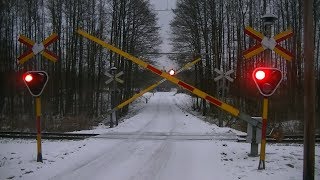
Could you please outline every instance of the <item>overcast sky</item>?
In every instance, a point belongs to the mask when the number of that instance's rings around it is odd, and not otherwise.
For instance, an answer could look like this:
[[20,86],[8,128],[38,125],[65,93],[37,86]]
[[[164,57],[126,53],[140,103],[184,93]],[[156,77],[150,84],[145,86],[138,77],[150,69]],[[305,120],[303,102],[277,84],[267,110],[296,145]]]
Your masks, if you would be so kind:
[[[150,0],[151,4],[153,5],[157,15],[158,15],[158,26],[161,27],[161,35],[163,43],[161,47],[161,52],[165,53],[170,52],[171,52],[171,48],[169,40],[170,32],[170,21],[171,21],[173,17],[173,13],[171,9],[174,9],[176,4],[176,0]],[[163,68],[168,71],[168,70],[177,68],[177,65],[173,62],[168,59],[166,55],[163,55],[162,57],[158,59],[155,65],[162,69]]]

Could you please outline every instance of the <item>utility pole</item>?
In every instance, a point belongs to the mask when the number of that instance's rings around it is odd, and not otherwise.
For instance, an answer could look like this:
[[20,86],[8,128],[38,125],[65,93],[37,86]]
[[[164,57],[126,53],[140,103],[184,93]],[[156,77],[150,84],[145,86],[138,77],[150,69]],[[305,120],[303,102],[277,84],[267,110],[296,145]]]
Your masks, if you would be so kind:
[[314,36],[313,13],[313,0],[304,0],[303,6],[304,24],[304,69],[304,152],[303,175],[303,180],[314,180],[315,174],[314,175],[315,157],[315,82],[314,59]]

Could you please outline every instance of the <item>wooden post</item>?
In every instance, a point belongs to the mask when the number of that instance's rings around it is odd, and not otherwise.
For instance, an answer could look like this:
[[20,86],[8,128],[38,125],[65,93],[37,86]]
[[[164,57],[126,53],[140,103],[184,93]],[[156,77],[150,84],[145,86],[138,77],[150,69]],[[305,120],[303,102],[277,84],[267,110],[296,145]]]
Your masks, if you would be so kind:
[[315,89],[314,50],[314,37],[313,14],[313,0],[304,0],[303,6],[304,6],[303,10],[304,18],[304,75],[304,153],[303,176],[303,180],[314,180],[315,174],[314,175],[315,165]]

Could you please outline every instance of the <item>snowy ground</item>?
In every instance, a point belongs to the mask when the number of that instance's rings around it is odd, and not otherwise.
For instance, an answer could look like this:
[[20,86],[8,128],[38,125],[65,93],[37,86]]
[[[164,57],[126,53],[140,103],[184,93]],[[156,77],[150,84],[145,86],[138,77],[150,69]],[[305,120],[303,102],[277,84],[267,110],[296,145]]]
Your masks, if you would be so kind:
[[[36,163],[36,140],[22,140],[0,139],[0,179],[110,179],[115,180],[138,179],[176,179],[199,179],[203,180],[210,179],[216,179],[231,180],[238,179],[253,180],[260,179],[287,180],[302,179],[303,159],[303,145],[267,144],[266,170],[257,170],[260,157],[248,157],[250,144],[224,140],[194,140],[165,138],[161,140],[152,138],[148,140],[140,137],[149,133],[180,134],[196,134],[200,135],[211,134],[219,134],[226,137],[233,136],[240,132],[227,128],[222,128],[205,123],[187,112],[180,109],[177,104],[187,104],[190,100],[190,96],[168,92],[160,92],[154,94],[146,105],[143,100],[135,106],[140,111],[136,115],[124,120],[118,127],[111,129],[101,126],[93,130],[82,132],[93,133],[132,133],[132,137],[124,139],[107,139],[102,135],[98,138],[90,138],[85,140],[71,141],[42,141],[44,163]],[[320,157],[319,146],[316,146],[316,179],[320,179]]]

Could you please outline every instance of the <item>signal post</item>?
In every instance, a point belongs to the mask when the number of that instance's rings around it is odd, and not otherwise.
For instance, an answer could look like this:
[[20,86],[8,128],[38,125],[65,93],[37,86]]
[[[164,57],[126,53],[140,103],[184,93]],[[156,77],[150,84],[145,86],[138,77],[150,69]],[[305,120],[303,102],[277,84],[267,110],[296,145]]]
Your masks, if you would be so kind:
[[41,139],[41,123],[40,119],[41,115],[41,101],[40,97],[36,97],[35,99],[36,105],[36,120],[37,136],[37,162],[43,162],[42,158],[42,154]]
[[[264,61],[271,61],[271,52],[273,51],[282,57],[290,62],[294,58],[291,52],[282,47],[279,43],[294,35],[293,34],[292,30],[288,30],[271,37],[271,27],[274,22],[277,18],[273,13],[267,13],[260,18],[264,21],[264,31],[265,35],[259,32],[248,26],[245,29],[245,34],[250,36],[257,41],[256,45],[246,50],[243,54],[244,58],[248,59],[264,51]],[[266,137],[267,122],[268,106],[268,97],[272,95],[279,85],[282,80],[282,73],[279,69],[275,68],[265,67],[256,68],[253,72],[252,77],[258,89],[263,96],[264,97],[263,102],[262,122],[260,159],[258,170],[265,169],[265,159]],[[265,64],[271,64],[271,62]]]
[[37,136],[37,162],[43,162],[42,157],[41,138],[41,123],[40,119],[41,115],[41,100],[40,96],[42,93],[44,88],[48,81],[48,74],[44,71],[29,71],[23,74],[23,80],[27,87],[31,95],[35,97],[36,120]]
[[264,98],[263,101],[262,123],[262,128],[260,154],[260,160],[258,168],[260,170],[265,169],[265,165],[266,139],[267,119],[268,111],[268,97],[272,95],[278,87],[283,78],[282,73],[279,69],[275,68],[263,67],[259,67],[261,68],[256,68],[253,72],[252,77],[259,91]]
[[267,124],[268,106],[268,98],[266,97],[264,97],[263,101],[263,105],[262,122],[262,133],[261,144],[260,155],[260,159],[258,169],[260,170],[265,169],[265,163],[266,145],[266,134]]
[[[35,97],[35,106],[36,118],[37,140],[37,162],[43,162],[42,156],[41,135],[41,123],[40,119],[41,115],[41,100],[40,96],[42,92],[48,81],[48,74],[44,71],[29,71],[23,74],[23,80],[32,96]],[[37,43],[30,39],[25,36],[21,35],[19,36],[18,41],[27,46],[28,50],[17,58],[19,65],[23,64],[39,53],[49,60],[57,63],[58,58],[55,54],[46,48],[53,43],[58,40],[58,34],[54,33],[46,38],[43,42]]]

